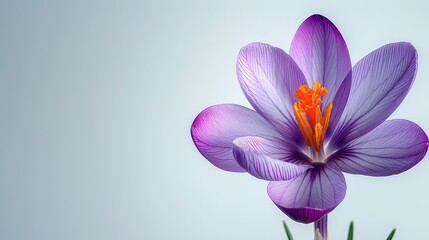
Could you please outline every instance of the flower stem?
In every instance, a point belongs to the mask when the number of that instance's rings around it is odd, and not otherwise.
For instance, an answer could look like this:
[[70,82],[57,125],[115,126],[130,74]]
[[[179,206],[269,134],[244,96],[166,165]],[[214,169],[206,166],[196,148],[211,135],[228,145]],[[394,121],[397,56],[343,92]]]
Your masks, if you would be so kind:
[[[318,230],[322,238],[322,240],[327,240],[328,238],[328,216],[326,215],[314,223],[315,231],[316,235]],[[317,235],[316,238],[317,240]]]

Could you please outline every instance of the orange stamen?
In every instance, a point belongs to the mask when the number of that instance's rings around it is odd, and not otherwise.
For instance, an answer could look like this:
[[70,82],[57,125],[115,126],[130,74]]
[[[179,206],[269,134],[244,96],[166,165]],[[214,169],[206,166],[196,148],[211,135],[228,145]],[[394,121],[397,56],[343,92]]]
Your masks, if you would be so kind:
[[305,140],[307,145],[314,148],[318,153],[321,150],[328,125],[329,125],[331,110],[332,112],[332,103],[329,103],[326,108],[323,115],[320,106],[322,102],[320,98],[325,95],[328,94],[328,90],[319,83],[317,82],[313,82],[313,89],[306,85],[303,85],[298,88],[294,96],[300,100],[294,103],[293,109],[294,113],[296,119],[300,130]]

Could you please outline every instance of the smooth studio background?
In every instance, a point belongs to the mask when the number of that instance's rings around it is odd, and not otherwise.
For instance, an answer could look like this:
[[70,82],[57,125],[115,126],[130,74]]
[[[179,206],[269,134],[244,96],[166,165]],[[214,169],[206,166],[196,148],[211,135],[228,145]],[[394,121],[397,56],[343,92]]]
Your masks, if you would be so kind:
[[[406,99],[392,117],[412,119],[429,132],[428,96],[429,84],[429,33],[427,29],[428,4],[424,1],[283,1],[45,1],[0,1],[0,239],[87,240],[109,239],[180,240],[265,240],[286,239],[280,221],[286,218],[296,239],[313,239],[313,226],[293,223],[273,205],[266,193],[266,183],[247,174],[236,174],[218,170],[202,157],[192,143],[189,132],[194,117],[204,108],[217,103],[234,103],[249,106],[239,86],[235,73],[236,58],[240,47],[255,41],[266,42],[287,50],[299,23],[312,14],[320,13],[332,20],[341,31],[349,47],[353,64],[371,51],[387,43],[399,41],[411,41],[419,52],[419,71],[414,85]],[[396,239],[428,239],[427,222],[429,198],[429,164],[427,156],[419,165],[404,174],[383,178],[347,175],[348,192],[344,201],[329,217],[331,240],[345,239],[350,219],[355,221],[356,239],[373,240],[384,239],[394,226],[398,228]]]

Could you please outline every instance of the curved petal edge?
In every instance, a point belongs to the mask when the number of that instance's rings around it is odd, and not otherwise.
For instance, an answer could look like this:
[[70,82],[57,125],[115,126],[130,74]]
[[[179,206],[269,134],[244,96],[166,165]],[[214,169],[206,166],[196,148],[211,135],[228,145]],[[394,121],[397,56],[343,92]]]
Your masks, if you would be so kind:
[[341,202],[344,199],[346,191],[346,185],[344,175],[339,171],[333,168],[329,165],[320,166],[310,169],[305,173],[292,180],[284,181],[273,181],[269,183],[267,190],[271,199],[283,212],[296,221],[304,223],[308,223],[316,221],[336,208]]
[[295,101],[294,94],[298,87],[307,83],[301,70],[290,56],[281,49],[262,43],[251,43],[241,49],[237,61],[237,76],[242,89],[246,97],[255,110],[263,116],[279,130],[285,136],[295,140],[297,146],[304,144],[294,117],[292,107]]
[[[290,55],[298,65],[302,71],[309,85],[313,82],[318,82],[328,89],[329,93],[322,98],[321,110],[324,110],[328,104],[332,102],[334,106],[331,116],[331,124],[335,126],[342,113],[347,101],[349,95],[351,84],[351,72],[352,66],[350,57],[346,43],[337,27],[327,18],[319,14],[315,14],[307,18],[299,27],[292,41],[290,49]],[[328,128],[327,136],[331,135],[332,128]]]
[[353,68],[351,92],[343,112],[331,139],[329,146],[332,149],[338,149],[353,140],[367,133],[385,121],[390,115],[400,104],[410,89],[415,78],[417,69],[417,53],[415,48],[410,43],[404,42],[386,44],[372,52],[359,61]]
[[[300,159],[300,155],[294,156],[294,153],[283,148],[282,142],[275,142],[259,137],[248,136],[250,137],[241,137],[233,141],[234,146],[233,151],[234,156],[239,165],[252,175],[258,178],[271,181],[288,180],[296,177],[304,173],[308,169],[312,167],[305,159]],[[285,161],[290,159],[297,162],[301,162],[303,164],[298,164]]]
[[273,138],[277,138],[281,139],[282,137],[275,129],[272,125],[256,112],[243,106],[232,104],[221,104],[209,107],[202,111],[194,120],[191,127],[191,136],[197,148],[204,157],[217,167],[227,171],[240,172],[246,171],[235,161],[232,151],[233,142],[236,138],[250,135],[263,137],[268,139]]
[[429,142],[426,134],[418,125],[408,120],[397,119],[386,121],[367,134],[351,142],[330,157],[329,161],[341,171],[353,174],[359,174],[371,176],[387,176],[401,173],[413,167],[423,159],[427,151]]

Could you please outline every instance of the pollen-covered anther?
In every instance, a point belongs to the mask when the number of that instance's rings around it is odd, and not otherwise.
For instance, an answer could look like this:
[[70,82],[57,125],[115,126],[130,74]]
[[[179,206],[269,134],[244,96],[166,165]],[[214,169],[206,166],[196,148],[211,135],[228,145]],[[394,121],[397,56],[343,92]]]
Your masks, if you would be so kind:
[[321,97],[327,94],[328,90],[319,83],[317,82],[313,82],[313,89],[306,85],[303,85],[298,88],[294,96],[300,100],[295,102],[293,107],[294,113],[296,119],[300,130],[305,140],[307,145],[314,148],[318,153],[323,146],[323,143],[326,131],[329,124],[330,116],[332,108],[332,103],[329,103],[326,107],[324,114],[323,115],[320,106],[321,102]]

